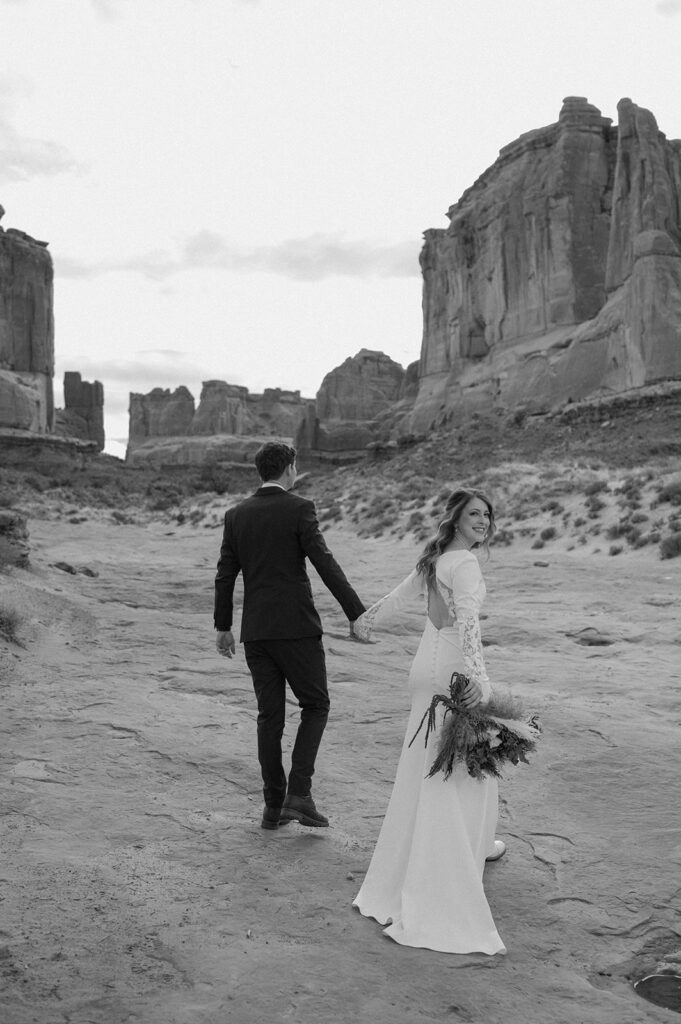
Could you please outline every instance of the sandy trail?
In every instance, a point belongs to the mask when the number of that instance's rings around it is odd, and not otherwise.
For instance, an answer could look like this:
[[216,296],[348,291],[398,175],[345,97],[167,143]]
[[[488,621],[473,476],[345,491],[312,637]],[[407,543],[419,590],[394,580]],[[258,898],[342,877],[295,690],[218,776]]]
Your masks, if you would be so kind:
[[[679,808],[679,562],[662,562],[648,549],[622,558],[577,554],[533,552],[519,546],[497,549],[484,569],[489,593],[483,629],[490,677],[508,683],[543,719],[545,736],[532,768],[521,767],[503,784],[500,832],[510,845],[506,858],[486,870],[486,889],[508,956],[452,956],[395,945],[350,907],[368,862],[390,790],[407,714],[406,672],[418,641],[421,613],[416,607],[370,648],[349,642],[341,613],[314,578],[324,622],[333,709],[315,779],[315,797],[333,821],[330,830],[306,830],[294,823],[273,834],[260,829],[261,791],[255,752],[255,704],[242,652],[228,665],[213,652],[212,583],[220,538],[216,530],[34,520],[31,524],[33,570],[0,577],[3,598],[24,611],[23,649],[2,644],[0,965],[2,1024],[209,1024],[258,1022],[414,1024],[437,1021],[626,1024],[680,1019],[637,998],[626,978],[681,945],[681,812]],[[394,586],[414,564],[414,545],[359,540],[346,532],[329,531],[330,546],[367,602]],[[58,560],[94,568],[100,576],[69,575],[50,566]],[[589,628],[609,643],[584,645]]]

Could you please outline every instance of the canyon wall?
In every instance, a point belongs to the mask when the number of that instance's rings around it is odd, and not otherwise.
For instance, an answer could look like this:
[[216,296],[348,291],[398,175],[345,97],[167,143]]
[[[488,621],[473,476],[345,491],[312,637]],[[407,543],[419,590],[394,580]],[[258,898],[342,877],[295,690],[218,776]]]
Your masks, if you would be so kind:
[[415,407],[400,429],[421,431],[475,411],[523,407],[537,412],[599,392],[614,392],[681,375],[681,141],[667,141],[651,113],[624,99],[619,103],[617,128],[584,98],[566,98],[557,123],[526,133],[502,150],[497,160],[448,212],[449,228],[427,230],[421,255],[424,324]]
[[[54,425],[53,379],[54,367],[53,269],[51,257],[47,250],[47,243],[39,241],[19,230],[0,228],[0,428],[18,429],[43,434],[51,432]],[[0,205],[0,219],[5,212]]]

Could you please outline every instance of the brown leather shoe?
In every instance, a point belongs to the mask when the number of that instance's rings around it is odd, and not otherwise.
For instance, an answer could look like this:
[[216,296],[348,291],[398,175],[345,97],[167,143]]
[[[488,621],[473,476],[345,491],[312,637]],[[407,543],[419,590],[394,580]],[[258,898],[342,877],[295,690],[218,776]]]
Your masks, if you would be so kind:
[[310,827],[329,827],[329,820],[317,810],[312,797],[302,797],[288,794],[281,811],[281,823],[292,820],[297,820],[300,824]]
[[272,830],[279,828],[280,823],[281,807],[272,807],[265,805],[262,818],[261,825],[262,828]]

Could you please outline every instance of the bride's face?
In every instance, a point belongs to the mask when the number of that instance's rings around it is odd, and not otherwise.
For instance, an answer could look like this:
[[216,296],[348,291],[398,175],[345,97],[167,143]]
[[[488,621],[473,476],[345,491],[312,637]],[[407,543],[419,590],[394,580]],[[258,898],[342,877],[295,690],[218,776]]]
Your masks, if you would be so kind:
[[458,534],[469,549],[474,545],[482,543],[487,535],[490,523],[490,514],[489,509],[485,502],[478,498],[472,498],[464,508],[457,523]]

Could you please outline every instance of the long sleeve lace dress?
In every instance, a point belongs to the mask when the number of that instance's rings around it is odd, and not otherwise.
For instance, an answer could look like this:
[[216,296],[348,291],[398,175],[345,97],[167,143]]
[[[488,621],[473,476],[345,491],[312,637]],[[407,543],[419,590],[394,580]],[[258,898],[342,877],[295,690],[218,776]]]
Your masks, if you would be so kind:
[[445,780],[443,774],[427,777],[436,752],[440,725],[424,747],[423,729],[412,746],[408,746],[435,693],[447,693],[452,672],[459,671],[481,683],[484,701],[492,694],[483,659],[478,615],[485,595],[485,586],[476,556],[465,550],[454,550],[441,555],[436,563],[435,586],[427,587],[424,578],[414,571],[392,592],[365,612],[354,627],[366,639],[375,627],[417,596],[426,598],[427,614],[424,631],[408,676],[411,709],[392,794],[367,874],[354,903],[361,913],[387,925],[383,933],[402,944],[453,953],[483,952],[490,954],[506,952],[491,915],[482,880],[486,857],[493,854],[498,810],[498,789],[496,779],[473,779],[461,765]]

